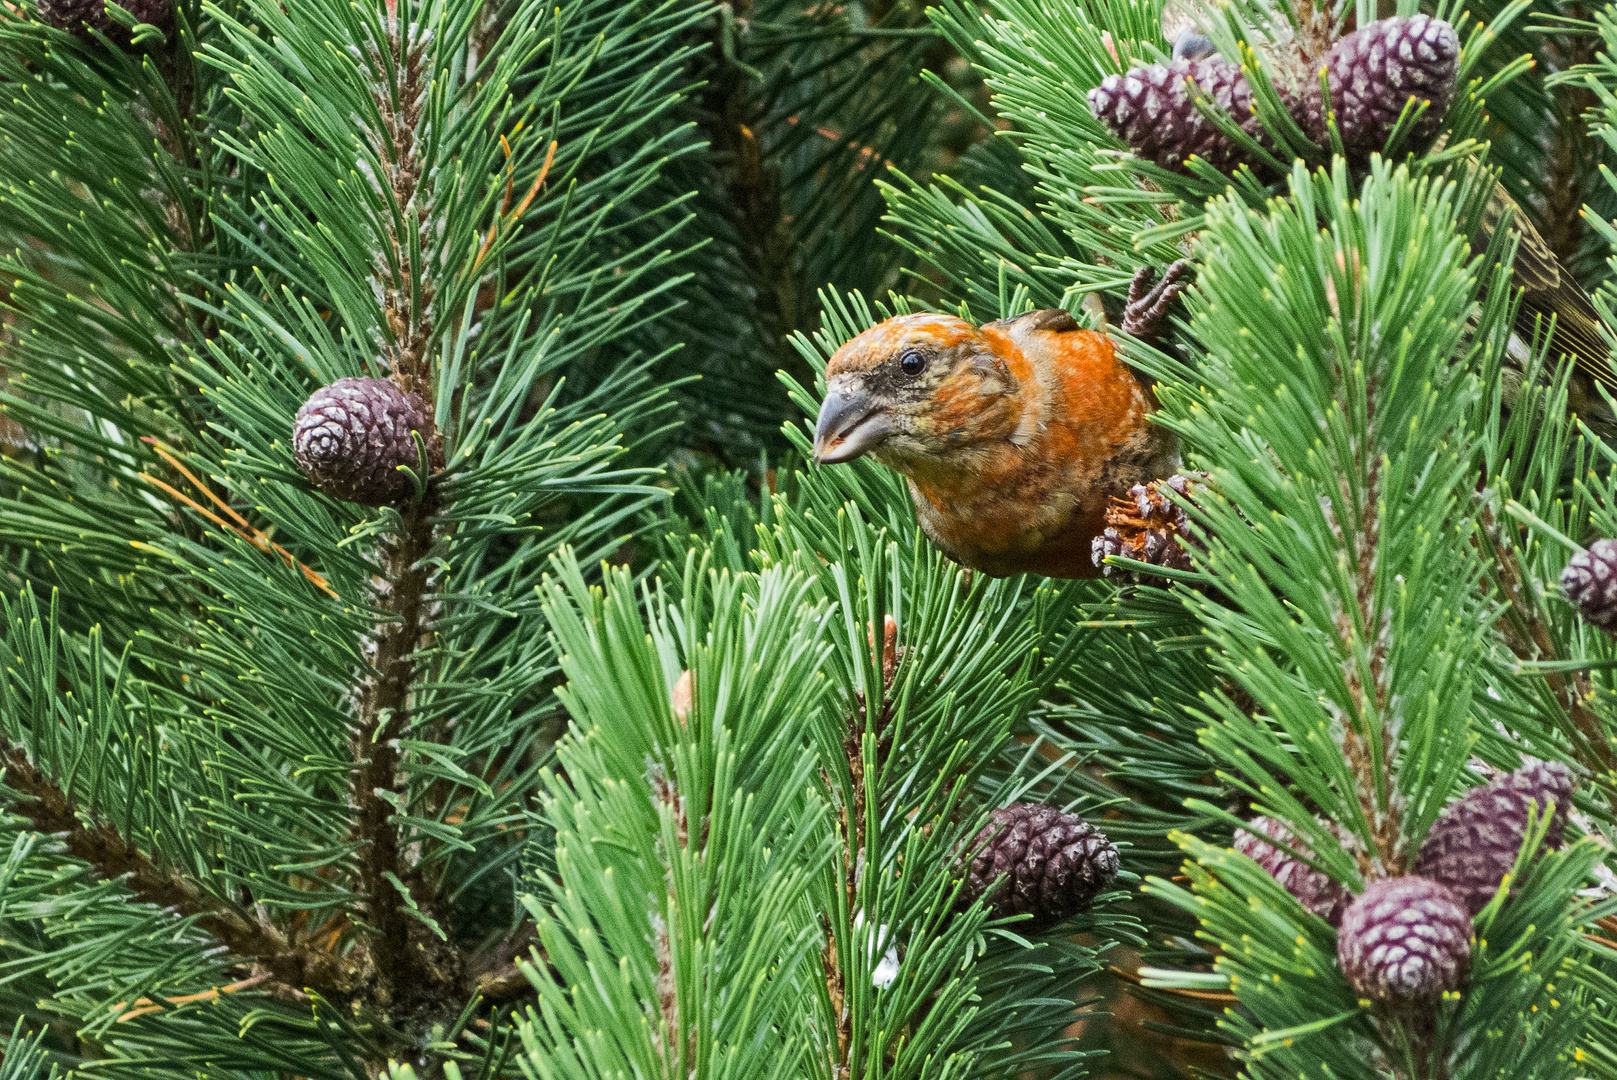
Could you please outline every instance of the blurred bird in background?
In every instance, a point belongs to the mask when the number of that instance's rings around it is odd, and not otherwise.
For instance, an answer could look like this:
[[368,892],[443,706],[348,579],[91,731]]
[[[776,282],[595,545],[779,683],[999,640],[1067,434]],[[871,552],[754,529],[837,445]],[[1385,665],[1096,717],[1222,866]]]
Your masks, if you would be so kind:
[[[1572,367],[1568,392],[1568,407],[1603,438],[1617,437],[1617,417],[1599,389],[1617,394],[1617,377],[1606,329],[1591,299],[1502,184],[1495,180],[1477,232],[1470,239],[1474,253],[1483,253],[1502,224],[1517,237],[1517,248],[1510,282],[1520,295],[1502,375],[1506,402],[1511,402],[1519,391],[1532,347],[1548,335],[1547,357],[1551,368],[1569,358]],[[1463,164],[1473,173],[1482,167],[1473,158]]]
[[[1568,394],[1568,407],[1602,437],[1617,437],[1617,417],[1599,389],[1617,394],[1617,372],[1607,334],[1594,303],[1503,184],[1494,179],[1478,230],[1468,238],[1475,254],[1484,254],[1502,224],[1517,238],[1517,250],[1512,269],[1512,285],[1521,295],[1514,317],[1514,333],[1504,360],[1502,379],[1506,405],[1517,397],[1534,346],[1543,343],[1546,334],[1549,370],[1568,360],[1572,366]],[[1195,60],[1218,56],[1218,50],[1196,21],[1200,16],[1181,3],[1170,2],[1164,8],[1163,27],[1165,38],[1173,42],[1172,58]],[[1474,156],[1459,163],[1466,176],[1472,178],[1484,167]],[[1446,134],[1431,147],[1431,154],[1444,149]]]

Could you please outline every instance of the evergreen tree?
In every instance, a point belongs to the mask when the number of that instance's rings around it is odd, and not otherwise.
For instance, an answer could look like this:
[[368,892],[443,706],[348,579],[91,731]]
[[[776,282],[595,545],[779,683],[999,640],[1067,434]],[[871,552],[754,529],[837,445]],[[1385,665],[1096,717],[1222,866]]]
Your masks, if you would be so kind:
[[[26,0],[0,20],[0,229],[6,229],[0,715],[9,850],[0,877],[0,1003],[12,1022],[5,1076],[899,1078],[1150,1075],[1571,1078],[1617,1074],[1617,910],[1605,837],[1617,782],[1617,565],[1611,345],[1617,16],[1570,3],[1499,3],[1237,0],[1217,8],[1146,0],[847,5],[315,0],[113,5]],[[1114,503],[1108,576],[1084,582],[973,573],[925,539],[903,478],[875,461],[808,467],[818,375],[839,346],[886,317],[943,306],[976,323],[1059,306],[1111,334],[1178,438],[1185,474]],[[1196,274],[1166,334],[1144,342],[1117,331],[1134,274],[1185,258]]]

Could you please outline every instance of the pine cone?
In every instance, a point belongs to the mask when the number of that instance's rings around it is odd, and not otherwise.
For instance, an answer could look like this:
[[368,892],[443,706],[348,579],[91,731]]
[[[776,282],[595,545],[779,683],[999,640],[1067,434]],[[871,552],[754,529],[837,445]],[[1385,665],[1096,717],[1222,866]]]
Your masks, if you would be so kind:
[[1234,839],[1234,850],[1254,860],[1307,909],[1334,926],[1339,924],[1343,913],[1352,897],[1347,888],[1324,873],[1314,869],[1267,840],[1272,840],[1310,857],[1313,853],[1308,845],[1296,836],[1286,824],[1271,817],[1261,816],[1249,821],[1246,828],[1237,830]]
[[971,860],[960,902],[970,903],[991,889],[990,904],[998,916],[1032,913],[1034,928],[1049,927],[1086,908],[1114,880],[1120,865],[1118,851],[1105,835],[1077,815],[1030,803],[1018,803],[996,810],[973,842]]
[[1238,64],[1215,57],[1204,59],[1178,59],[1169,64],[1135,68],[1121,76],[1109,75],[1087,95],[1091,111],[1139,156],[1169,170],[1186,172],[1184,163],[1192,154],[1203,158],[1221,172],[1231,172],[1247,158],[1238,146],[1197,110],[1185,80],[1190,79],[1219,107],[1229,113],[1242,128],[1260,140],[1267,138],[1252,109],[1252,95]]
[[295,458],[310,483],[329,496],[371,507],[396,502],[414,490],[414,482],[399,467],[418,468],[418,448],[412,432],[419,431],[429,447],[432,468],[442,466],[442,453],[428,410],[421,398],[384,379],[353,377],[340,379],[316,391],[296,414],[293,438]]
[[[50,25],[89,40],[93,29],[116,39],[124,39],[128,33],[115,22],[107,11],[104,0],[38,0],[36,9],[41,19]],[[131,13],[139,22],[152,24],[166,29],[173,24],[173,9],[169,0],[118,0],[119,4]]]
[[1180,538],[1191,538],[1189,519],[1183,509],[1163,495],[1160,489],[1164,485],[1179,495],[1194,498],[1195,489],[1200,486],[1201,474],[1177,474],[1173,477],[1131,487],[1128,499],[1114,497],[1105,514],[1106,529],[1092,541],[1092,559],[1108,576],[1121,571],[1132,581],[1144,578],[1104,563],[1106,556],[1118,556],[1172,569],[1191,570],[1191,560]]
[[1555,804],[1543,844],[1551,849],[1561,846],[1575,782],[1569,769],[1561,763],[1532,761],[1514,772],[1500,775],[1447,806],[1425,836],[1414,871],[1451,889],[1473,916],[1492,899],[1503,877],[1512,869],[1522,846],[1527,820],[1529,799],[1536,803],[1540,817]]
[[1469,969],[1471,922],[1458,898],[1446,887],[1422,876],[1408,876],[1374,881],[1345,911],[1338,936],[1338,963],[1343,974],[1357,993],[1374,1001],[1397,1004],[1427,1002],[1461,985]]
[[[1410,150],[1422,150],[1432,141],[1455,91],[1459,43],[1451,24],[1419,13],[1409,17],[1393,17],[1373,22],[1336,42],[1323,58],[1332,109],[1348,157],[1360,163],[1385,147],[1408,100],[1430,102],[1402,144]],[[1322,146],[1328,137],[1316,74],[1314,81],[1286,99],[1299,123]]]
[[1584,620],[1609,633],[1617,634],[1617,539],[1601,539],[1590,545],[1587,550],[1573,557],[1561,574],[1559,581],[1562,591],[1575,606]]

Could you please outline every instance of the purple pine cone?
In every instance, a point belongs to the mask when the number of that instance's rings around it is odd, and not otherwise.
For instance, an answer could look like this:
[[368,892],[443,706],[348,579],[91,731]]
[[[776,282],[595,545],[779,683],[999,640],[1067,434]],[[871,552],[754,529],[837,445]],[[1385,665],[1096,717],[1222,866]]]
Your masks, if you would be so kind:
[[[92,28],[116,39],[127,37],[127,32],[115,22],[107,11],[104,0],[38,0],[36,10],[40,18],[51,26],[68,31],[82,38],[90,39]],[[166,29],[173,24],[173,9],[169,0],[118,0],[119,4],[131,13],[139,22],[152,24]]]
[[398,501],[414,490],[414,482],[399,467],[418,468],[418,448],[413,432],[419,432],[428,446],[431,466],[442,466],[442,456],[430,414],[421,398],[384,379],[353,377],[339,379],[315,392],[297,412],[293,433],[295,459],[311,484],[329,496],[366,506],[378,506]]
[[1574,786],[1571,771],[1562,763],[1533,761],[1514,772],[1500,775],[1447,806],[1426,835],[1414,869],[1416,873],[1435,880],[1452,890],[1473,916],[1493,898],[1503,877],[1512,869],[1522,846],[1530,801],[1536,802],[1538,814],[1553,813],[1543,844],[1552,849],[1561,845]]
[[1185,161],[1195,154],[1222,172],[1229,172],[1246,159],[1238,146],[1200,113],[1186,84],[1188,79],[1255,138],[1266,138],[1251,107],[1252,94],[1238,64],[1216,57],[1204,59],[1178,59],[1169,64],[1135,68],[1121,76],[1109,75],[1087,95],[1092,112],[1139,156],[1169,170],[1185,172]]
[[[1339,40],[1322,58],[1338,129],[1349,157],[1361,162],[1373,153],[1384,149],[1406,104],[1412,99],[1430,103],[1408,134],[1404,148],[1420,151],[1432,142],[1455,91],[1459,44],[1454,28],[1445,21],[1419,14],[1378,20]],[[1289,101],[1301,126],[1318,142],[1325,144],[1327,135],[1317,76]]]
[[1559,581],[1562,591],[1576,607],[1584,620],[1607,632],[1617,633],[1617,539],[1602,539],[1594,542],[1584,551],[1573,557],[1561,574]]
[[1422,876],[1408,876],[1372,882],[1344,913],[1338,937],[1338,963],[1343,974],[1357,993],[1376,1002],[1399,1004],[1430,1002],[1446,991],[1459,989],[1469,970],[1471,922],[1459,899],[1446,887]]
[[1347,888],[1324,873],[1309,866],[1274,844],[1283,844],[1302,854],[1313,856],[1310,847],[1295,835],[1286,824],[1271,817],[1261,816],[1249,821],[1245,829],[1236,830],[1233,847],[1236,851],[1251,858],[1261,866],[1306,909],[1324,919],[1333,926],[1338,925],[1352,897]]
[[1018,803],[996,810],[973,842],[971,859],[960,901],[968,904],[992,889],[989,902],[998,916],[1032,913],[1034,928],[1048,927],[1086,908],[1111,884],[1121,866],[1117,850],[1104,834],[1077,815],[1030,803]]

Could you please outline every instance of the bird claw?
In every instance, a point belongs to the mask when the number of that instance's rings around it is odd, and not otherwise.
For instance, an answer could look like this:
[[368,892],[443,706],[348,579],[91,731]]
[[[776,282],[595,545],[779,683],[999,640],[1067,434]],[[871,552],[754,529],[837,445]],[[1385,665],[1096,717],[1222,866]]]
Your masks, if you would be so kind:
[[1148,342],[1157,339],[1164,328],[1168,310],[1187,284],[1191,269],[1190,260],[1180,259],[1171,264],[1153,286],[1154,268],[1148,265],[1139,268],[1132,279],[1121,327],[1124,332],[1137,339]]

